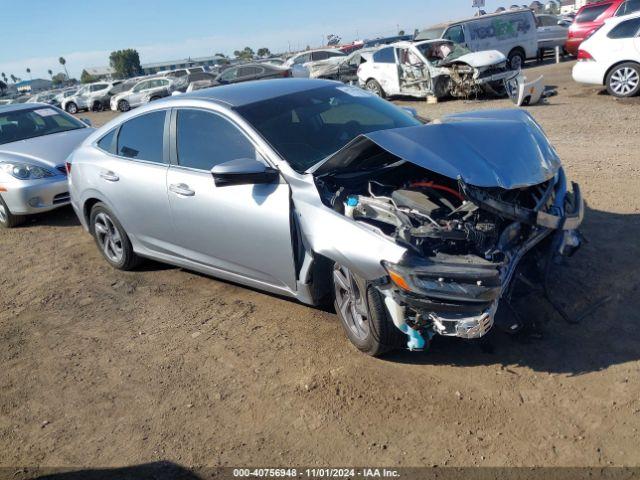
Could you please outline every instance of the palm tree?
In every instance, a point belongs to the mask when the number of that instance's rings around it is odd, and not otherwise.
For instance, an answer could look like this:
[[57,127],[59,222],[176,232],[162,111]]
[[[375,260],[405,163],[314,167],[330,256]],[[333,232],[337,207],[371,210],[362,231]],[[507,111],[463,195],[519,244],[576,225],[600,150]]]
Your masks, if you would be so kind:
[[1,75],[5,83],[7,82],[7,78],[6,73],[2,72]]
[[64,68],[67,79],[69,79],[69,75],[66,66],[66,60],[64,57],[60,57],[59,60],[59,62],[63,67]]
[[10,77],[13,83],[15,84],[17,79],[17,77],[13,74],[11,74]]
[[31,71],[31,69],[29,68],[27,68],[26,71],[29,75],[31,80],[32,80]]
[[53,77],[53,73],[51,69],[49,69],[48,71],[48,75],[49,74],[52,79]]

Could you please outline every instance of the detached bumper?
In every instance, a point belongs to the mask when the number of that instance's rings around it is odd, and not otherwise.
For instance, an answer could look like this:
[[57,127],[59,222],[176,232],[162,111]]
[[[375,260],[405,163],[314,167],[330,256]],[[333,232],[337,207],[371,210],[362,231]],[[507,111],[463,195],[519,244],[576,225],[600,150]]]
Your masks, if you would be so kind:
[[1,185],[5,190],[1,194],[11,213],[19,215],[32,214],[49,211],[61,207],[70,203],[69,187],[66,176],[58,175],[54,177],[36,180],[26,181],[17,181]]

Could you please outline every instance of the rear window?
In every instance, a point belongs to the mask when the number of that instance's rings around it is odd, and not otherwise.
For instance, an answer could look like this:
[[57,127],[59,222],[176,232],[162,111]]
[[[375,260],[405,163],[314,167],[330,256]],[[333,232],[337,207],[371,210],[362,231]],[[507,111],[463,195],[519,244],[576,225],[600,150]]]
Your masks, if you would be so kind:
[[635,37],[640,29],[640,18],[635,18],[621,23],[614,28],[609,32],[608,37],[612,39],[622,39],[631,38]]
[[375,53],[373,57],[374,62],[381,63],[395,63],[395,58],[394,54],[393,47],[388,47],[380,50]]
[[599,17],[608,9],[611,7],[612,3],[609,3],[601,5],[584,7],[582,11],[578,15],[575,20],[576,23],[587,23],[595,21]]
[[616,16],[622,16],[630,14],[636,12],[640,11],[640,0],[627,0],[621,5],[616,13]]

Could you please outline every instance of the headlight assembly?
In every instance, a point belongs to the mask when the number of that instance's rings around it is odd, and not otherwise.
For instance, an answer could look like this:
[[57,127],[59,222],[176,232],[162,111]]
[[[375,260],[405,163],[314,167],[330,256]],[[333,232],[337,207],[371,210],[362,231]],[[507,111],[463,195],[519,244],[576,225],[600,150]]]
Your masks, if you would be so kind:
[[40,179],[56,175],[55,174],[41,167],[33,165],[20,163],[0,163],[0,167],[4,172],[18,179],[23,180]]

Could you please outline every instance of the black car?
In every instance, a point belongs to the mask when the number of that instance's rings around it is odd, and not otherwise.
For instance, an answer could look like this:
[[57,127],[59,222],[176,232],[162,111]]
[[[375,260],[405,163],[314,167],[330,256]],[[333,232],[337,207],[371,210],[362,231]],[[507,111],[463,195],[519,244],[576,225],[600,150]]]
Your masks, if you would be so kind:
[[251,63],[231,67],[222,72],[215,80],[220,84],[230,84],[254,80],[291,77],[291,69],[265,63]]

